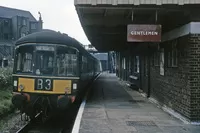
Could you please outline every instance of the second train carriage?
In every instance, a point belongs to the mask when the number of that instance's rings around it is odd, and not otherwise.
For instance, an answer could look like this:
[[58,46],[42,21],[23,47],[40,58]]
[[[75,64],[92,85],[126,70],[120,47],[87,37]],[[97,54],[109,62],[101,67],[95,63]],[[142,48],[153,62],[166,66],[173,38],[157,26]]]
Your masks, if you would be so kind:
[[50,115],[48,113],[58,109],[65,109],[71,103],[75,101],[80,98],[84,91],[85,86],[96,76],[100,73],[100,61],[95,58],[90,54],[81,46],[79,42],[65,34],[62,34],[58,32],[48,30],[31,34],[18,40],[16,43],[15,54],[15,59],[13,73],[13,96],[12,100],[13,104],[23,112],[32,117],[39,111],[42,111],[46,116]]

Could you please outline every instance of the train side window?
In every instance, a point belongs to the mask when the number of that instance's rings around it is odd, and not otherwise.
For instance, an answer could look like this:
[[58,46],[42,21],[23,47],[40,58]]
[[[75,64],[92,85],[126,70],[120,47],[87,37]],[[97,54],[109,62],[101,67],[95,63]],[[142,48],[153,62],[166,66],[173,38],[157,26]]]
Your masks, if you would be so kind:
[[23,66],[23,72],[31,72],[32,70],[32,54],[30,53],[25,53],[23,57],[23,62],[22,60],[23,63],[21,64],[25,64]]
[[53,57],[49,57],[48,60],[48,66],[49,68],[53,68]]
[[83,56],[82,57],[82,71],[83,73],[87,73],[87,58]]
[[77,73],[77,55],[75,54],[66,54],[66,63],[67,67],[66,65],[67,73],[66,75],[69,76],[77,75],[76,71]]
[[84,56],[82,56],[82,72],[84,72]]
[[77,73],[78,67],[78,54],[76,50],[69,48],[58,47],[57,56],[57,74],[60,76],[76,76],[79,74]]
[[63,54],[59,54],[57,57],[57,65],[58,75],[60,76],[64,76],[65,75],[65,71],[66,69],[65,68],[66,64],[65,59],[65,55]]
[[18,53],[17,64],[17,71],[21,70],[21,63],[22,57],[21,53]]

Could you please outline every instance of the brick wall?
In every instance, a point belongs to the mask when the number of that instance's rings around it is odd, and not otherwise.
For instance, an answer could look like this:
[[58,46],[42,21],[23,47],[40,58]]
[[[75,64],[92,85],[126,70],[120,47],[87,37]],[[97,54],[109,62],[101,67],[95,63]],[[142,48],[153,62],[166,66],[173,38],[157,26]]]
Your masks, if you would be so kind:
[[194,35],[190,35],[189,44],[190,42],[189,51],[189,84],[191,91],[190,89],[191,99],[190,97],[191,105],[191,120],[196,121],[200,120],[200,34],[192,34]]
[[[189,36],[185,36],[178,39],[177,47],[178,49],[178,66],[176,67],[168,67],[167,62],[167,55],[168,51],[170,51],[171,47],[170,42],[166,42],[160,45],[165,49],[165,75],[163,76],[160,75],[160,68],[159,66],[155,66],[151,63],[151,96],[155,98],[160,102],[170,107],[184,116],[189,119],[191,118],[190,112],[190,108],[191,98],[190,100],[191,95],[190,88],[190,84],[191,84],[188,79],[189,69],[189,62],[190,64],[189,54],[190,50],[189,49]],[[153,56],[151,56],[151,61],[152,63],[153,61]]]
[[[189,35],[179,38],[177,47],[178,49],[178,67],[168,67],[167,62],[167,52],[171,49],[170,46],[170,42],[166,42],[160,45],[165,49],[165,75],[163,76],[160,75],[160,68],[159,66],[155,66],[151,63],[151,96],[155,98],[160,102],[170,107],[192,121],[200,121],[200,65],[200,34],[192,34],[194,35]],[[151,56],[151,61],[152,63],[153,61],[153,56]]]

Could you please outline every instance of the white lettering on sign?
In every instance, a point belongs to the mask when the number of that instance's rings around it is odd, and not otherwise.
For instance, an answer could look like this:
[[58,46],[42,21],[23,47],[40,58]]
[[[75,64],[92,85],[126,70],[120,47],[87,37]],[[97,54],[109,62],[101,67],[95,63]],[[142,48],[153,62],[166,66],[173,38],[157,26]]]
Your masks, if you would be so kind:
[[159,33],[155,31],[131,31],[131,35],[159,35]]
[[38,79],[38,84],[37,88],[40,90],[44,89],[43,88],[43,80],[42,79]]
[[52,46],[36,46],[36,50],[41,51],[54,51],[56,49]]
[[48,91],[51,90],[51,84],[52,84],[50,79],[45,79],[47,80],[43,79],[38,79],[37,84],[37,89],[39,90],[43,90],[43,88]]

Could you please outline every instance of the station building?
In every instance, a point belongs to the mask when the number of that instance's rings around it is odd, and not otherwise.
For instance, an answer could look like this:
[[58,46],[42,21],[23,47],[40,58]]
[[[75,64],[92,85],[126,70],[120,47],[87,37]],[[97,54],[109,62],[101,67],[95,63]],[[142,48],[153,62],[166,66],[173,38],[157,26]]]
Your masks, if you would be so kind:
[[75,0],[74,2],[80,21],[85,32],[92,45],[100,52],[116,51],[116,74],[121,79],[137,86],[139,91],[143,93],[146,97],[154,99],[162,105],[167,107],[173,110],[179,114],[185,119],[192,122],[200,122],[200,39],[200,0]]
[[35,20],[37,19],[28,11],[17,9],[1,6],[0,7],[0,67],[5,67],[9,65],[10,66],[12,61],[14,50],[14,44],[16,40],[29,34],[39,31],[41,31],[43,27],[43,22],[41,16],[40,16],[39,20]]

